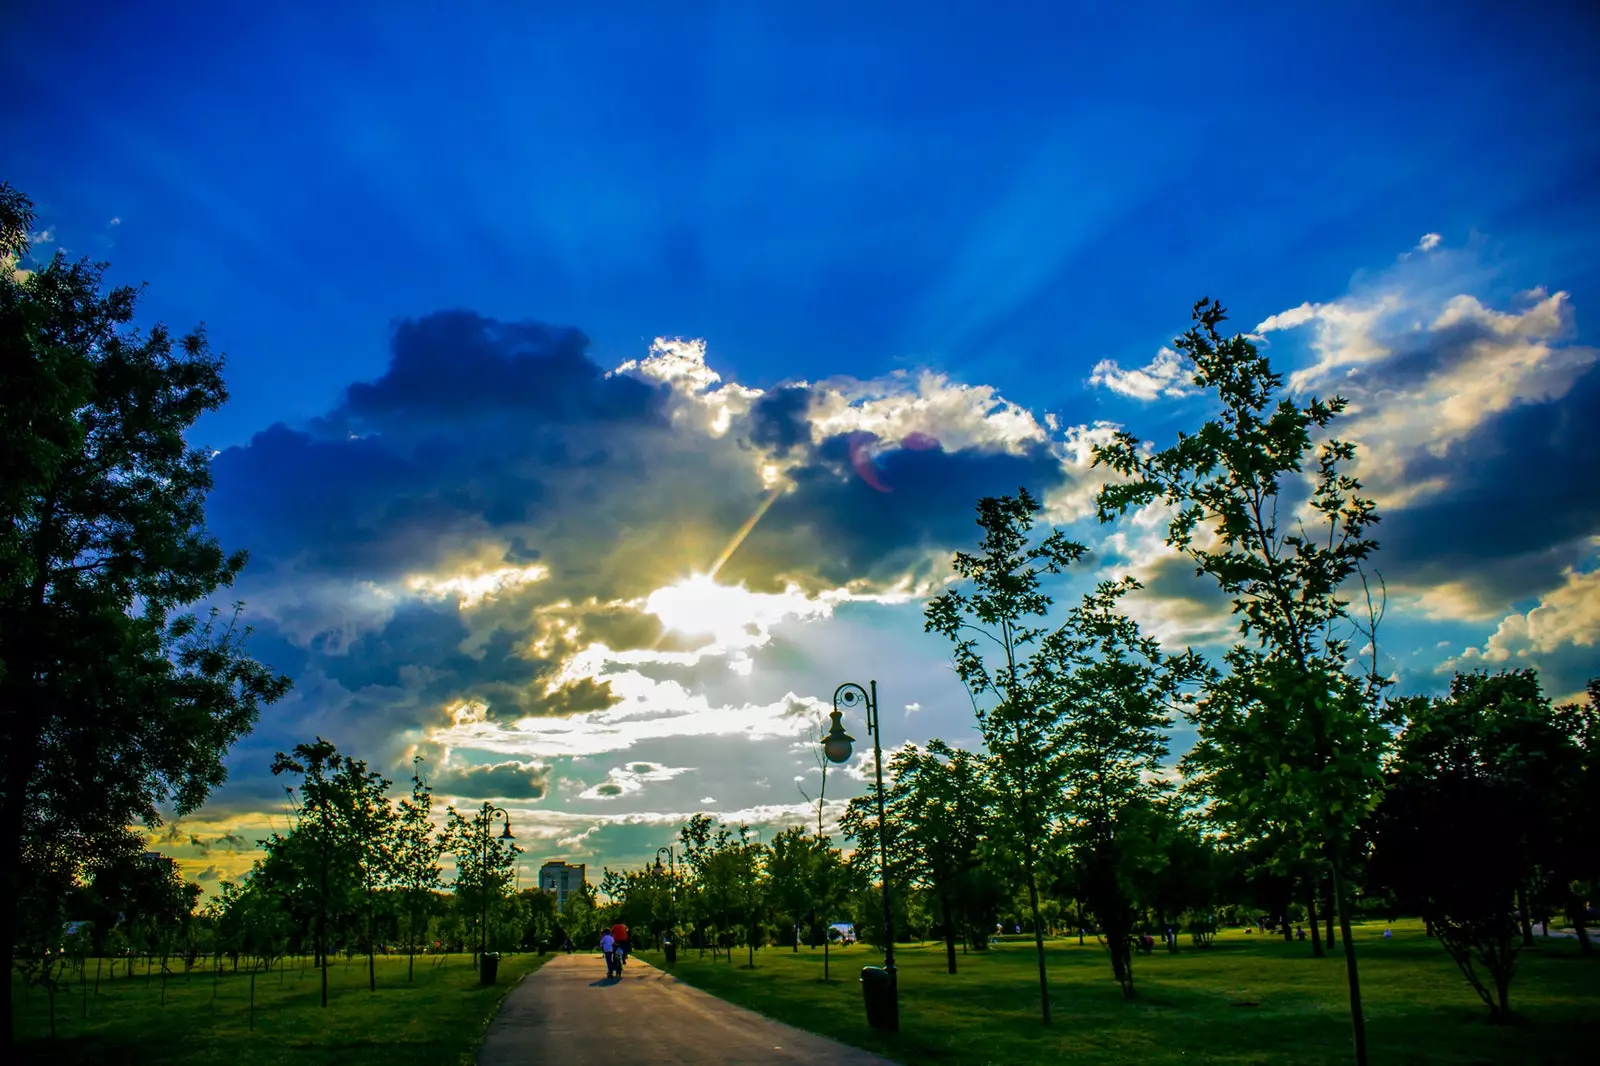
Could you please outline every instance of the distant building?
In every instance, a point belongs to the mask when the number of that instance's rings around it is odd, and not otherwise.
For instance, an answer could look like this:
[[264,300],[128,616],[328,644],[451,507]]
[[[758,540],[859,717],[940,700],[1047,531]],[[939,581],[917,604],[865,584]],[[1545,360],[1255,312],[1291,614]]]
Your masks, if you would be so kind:
[[558,859],[544,863],[539,872],[539,885],[542,890],[556,893],[558,909],[563,907],[570,893],[579,892],[586,885],[586,864],[572,865]]

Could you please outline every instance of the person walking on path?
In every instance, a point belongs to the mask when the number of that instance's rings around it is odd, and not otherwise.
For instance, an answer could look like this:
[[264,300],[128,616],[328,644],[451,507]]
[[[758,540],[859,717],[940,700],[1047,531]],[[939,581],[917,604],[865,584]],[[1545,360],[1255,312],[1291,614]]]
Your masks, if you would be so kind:
[[617,970],[619,977],[631,949],[628,927],[619,921],[611,927],[611,935],[613,939],[617,956]]
[[606,977],[620,976],[620,970],[615,961],[615,942],[611,931],[604,931],[600,939],[600,947],[604,955],[606,966]]

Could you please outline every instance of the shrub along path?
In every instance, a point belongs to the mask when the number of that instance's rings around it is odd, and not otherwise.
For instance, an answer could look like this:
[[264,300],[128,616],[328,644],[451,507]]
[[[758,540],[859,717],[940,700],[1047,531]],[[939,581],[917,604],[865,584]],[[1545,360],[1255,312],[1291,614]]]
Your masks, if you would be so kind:
[[478,1053],[478,1066],[524,1066],[541,1064],[627,1066],[631,1064],[750,1064],[862,1066],[890,1066],[888,1060],[764,1017],[696,989],[638,959],[630,960],[622,979],[605,979],[603,958],[594,953],[555,957],[508,994]]

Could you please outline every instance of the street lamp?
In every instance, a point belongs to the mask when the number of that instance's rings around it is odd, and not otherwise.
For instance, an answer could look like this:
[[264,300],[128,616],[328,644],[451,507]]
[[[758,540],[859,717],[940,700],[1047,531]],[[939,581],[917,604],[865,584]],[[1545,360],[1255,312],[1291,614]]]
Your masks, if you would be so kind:
[[[669,966],[675,961],[676,951],[671,939],[675,936],[676,916],[676,883],[675,852],[671,845],[657,848],[654,869],[658,877],[665,873],[669,875],[669,926],[662,945],[665,960]],[[663,867],[661,857],[664,852],[667,857],[667,865]]]
[[503,819],[505,824],[500,839],[507,840],[514,839],[511,828],[509,814],[504,808],[496,807],[486,802],[480,816],[484,819],[482,858],[480,870],[482,881],[482,908],[480,928],[480,946],[479,959],[481,968],[483,956],[487,953],[487,930],[489,891],[489,853],[491,841],[490,831],[495,817]]
[[854,708],[858,703],[864,705],[868,730],[873,739],[874,752],[884,919],[885,953],[884,969],[888,980],[888,996],[887,1009],[879,1027],[891,1032],[899,1031],[897,972],[894,959],[894,938],[888,864],[883,767],[876,681],[872,680],[867,689],[853,682],[841,684],[834,692],[830,731],[823,739],[824,754],[832,763],[844,763],[850,758],[854,739],[843,728],[841,707]]

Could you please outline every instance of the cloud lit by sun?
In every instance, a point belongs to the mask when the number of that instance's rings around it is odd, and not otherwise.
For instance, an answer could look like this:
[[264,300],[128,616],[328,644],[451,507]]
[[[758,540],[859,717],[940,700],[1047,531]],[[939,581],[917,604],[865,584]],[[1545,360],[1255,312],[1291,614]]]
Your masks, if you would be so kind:
[[728,650],[755,647],[766,643],[770,627],[786,618],[802,619],[823,617],[831,613],[831,604],[808,597],[796,587],[791,586],[781,593],[759,593],[750,591],[742,585],[720,585],[710,576],[697,574],[675,584],[655,590],[645,599],[645,610],[657,617],[668,630],[691,637],[706,636],[718,647]]
[[479,573],[466,573],[440,577],[425,575],[413,576],[407,580],[408,587],[424,595],[439,598],[457,597],[463,607],[472,607],[509,588],[547,579],[550,573],[549,568],[538,563],[524,567],[503,567]]

